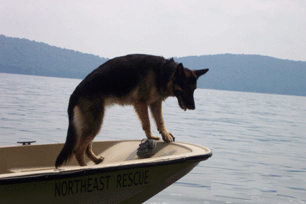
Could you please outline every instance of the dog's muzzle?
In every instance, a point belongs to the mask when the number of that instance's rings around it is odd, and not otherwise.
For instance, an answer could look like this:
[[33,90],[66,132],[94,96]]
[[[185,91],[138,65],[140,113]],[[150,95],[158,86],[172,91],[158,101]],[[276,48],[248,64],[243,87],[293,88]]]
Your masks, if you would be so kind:
[[187,101],[183,101],[180,97],[178,97],[178,101],[180,108],[184,110],[185,112],[188,108],[190,110],[194,110],[195,108],[195,106],[194,101],[188,103]]

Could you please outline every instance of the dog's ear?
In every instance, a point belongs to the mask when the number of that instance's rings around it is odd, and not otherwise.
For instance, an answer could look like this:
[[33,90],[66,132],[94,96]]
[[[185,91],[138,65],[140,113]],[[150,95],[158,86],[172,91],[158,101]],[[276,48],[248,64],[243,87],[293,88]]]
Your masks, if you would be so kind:
[[203,75],[210,70],[208,69],[202,69],[200,70],[194,70],[194,72],[197,77],[198,78]]
[[180,79],[185,78],[186,78],[186,76],[183,65],[182,64],[181,62],[180,65],[179,63],[175,71],[174,77],[177,78],[182,78]]

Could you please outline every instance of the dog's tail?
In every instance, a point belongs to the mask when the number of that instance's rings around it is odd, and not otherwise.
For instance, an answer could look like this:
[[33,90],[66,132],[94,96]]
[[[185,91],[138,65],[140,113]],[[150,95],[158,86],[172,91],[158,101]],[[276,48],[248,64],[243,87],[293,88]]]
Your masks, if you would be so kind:
[[68,128],[66,141],[63,148],[62,149],[57,158],[55,164],[56,169],[65,163],[66,163],[71,159],[73,152],[77,142],[77,136],[75,127],[73,123],[74,114],[73,107],[74,109],[74,104],[71,103],[71,99],[70,102],[68,109],[69,120],[69,124]]

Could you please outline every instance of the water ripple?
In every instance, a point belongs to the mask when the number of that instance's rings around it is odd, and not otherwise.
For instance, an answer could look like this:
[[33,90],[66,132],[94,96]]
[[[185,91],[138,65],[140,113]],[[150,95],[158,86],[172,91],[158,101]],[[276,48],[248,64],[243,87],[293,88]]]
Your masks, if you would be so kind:
[[[147,203],[270,203],[306,203],[306,195],[306,97],[209,90],[198,89],[195,93],[196,111],[183,111],[178,107],[176,98],[168,98],[163,105],[163,112],[167,130],[175,136],[177,141],[192,143],[208,147],[213,151],[213,155],[209,160],[202,162],[186,176],[148,201]],[[67,112],[68,98],[80,80],[7,74],[0,73],[0,128],[1,132],[0,141],[0,146],[15,145],[18,140],[36,140],[38,144],[64,142],[68,125]],[[114,106],[107,109],[102,130],[95,140],[132,139],[140,139],[146,137],[136,114],[132,107],[124,107]],[[159,135],[152,120],[152,134]]]

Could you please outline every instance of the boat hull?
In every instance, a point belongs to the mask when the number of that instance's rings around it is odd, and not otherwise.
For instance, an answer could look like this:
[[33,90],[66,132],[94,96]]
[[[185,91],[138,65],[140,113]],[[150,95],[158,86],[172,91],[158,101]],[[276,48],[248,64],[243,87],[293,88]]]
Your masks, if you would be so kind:
[[[161,191],[188,173],[196,166],[198,162],[191,163],[180,163],[146,167],[135,167],[131,166],[124,170],[117,170],[100,173],[86,172],[70,173],[71,175],[65,175],[65,178],[57,178],[53,176],[49,180],[47,175],[39,181],[29,181],[22,183],[16,183],[1,185],[0,190],[1,203],[32,203],[34,200],[36,204],[40,202],[47,203],[131,203],[141,203],[145,201]],[[175,174],[173,171],[175,168]]]
[[[85,167],[81,167],[74,165],[75,161],[70,162],[73,164],[55,170],[53,166],[49,167],[44,159],[36,158],[41,157],[46,158],[51,157],[46,153],[60,150],[63,144],[55,145],[33,145],[26,147],[23,146],[0,149],[0,155],[11,154],[12,158],[17,157],[17,149],[22,159],[14,165],[13,160],[7,160],[6,164],[7,168],[1,170],[8,173],[0,175],[0,195],[1,203],[99,203],[142,203],[158,193],[191,171],[199,162],[207,159],[211,156],[211,152],[206,148],[200,153],[201,147],[194,146],[197,150],[192,151],[193,145],[187,144],[166,144],[161,142],[157,145],[160,149],[152,158],[144,159],[139,159],[136,155],[135,149],[138,145],[140,141],[127,141],[123,142],[110,142],[106,145],[102,142],[94,144],[96,150],[100,148],[101,153],[109,157],[113,156],[112,161],[105,160],[105,164],[97,165],[90,164]],[[131,150],[116,151],[122,146],[129,146]],[[43,166],[37,166],[36,160],[42,160]],[[32,165],[25,161],[32,158]],[[116,152],[123,153],[117,157],[115,156]]]

